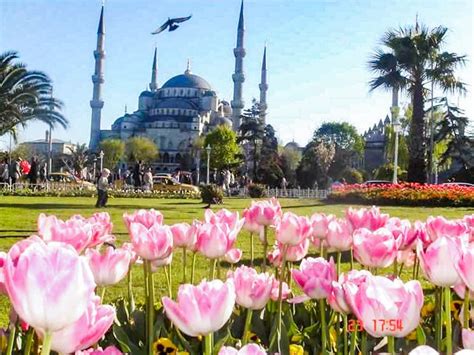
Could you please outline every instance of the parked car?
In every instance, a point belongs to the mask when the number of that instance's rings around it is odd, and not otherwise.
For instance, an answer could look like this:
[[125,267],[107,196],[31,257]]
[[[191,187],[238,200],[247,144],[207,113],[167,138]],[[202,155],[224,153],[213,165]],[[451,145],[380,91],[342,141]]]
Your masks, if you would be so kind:
[[69,173],[56,172],[49,175],[49,180],[51,184],[65,185],[72,188],[91,190],[92,191],[96,189],[96,186],[92,183],[82,180]]
[[392,183],[391,181],[385,180],[367,180],[369,181],[365,181],[362,185],[368,185],[366,186],[377,185],[391,185]]
[[447,182],[440,185],[449,186],[455,186],[470,187],[474,187],[474,184],[470,183],[462,182]]
[[153,191],[180,191],[199,192],[199,188],[196,186],[188,184],[184,184],[179,182],[175,179],[169,176],[155,175],[157,176],[153,176]]

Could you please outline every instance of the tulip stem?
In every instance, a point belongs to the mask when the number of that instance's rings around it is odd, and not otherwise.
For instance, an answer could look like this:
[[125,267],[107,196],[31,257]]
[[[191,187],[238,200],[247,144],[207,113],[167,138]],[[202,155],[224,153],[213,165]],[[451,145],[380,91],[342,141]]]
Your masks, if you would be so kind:
[[215,260],[217,261],[217,278],[220,279],[221,277],[221,263],[220,259]]
[[437,349],[441,350],[442,342],[442,336],[443,314],[443,299],[442,288],[437,287],[435,291],[435,303],[438,310],[435,315],[435,336]]
[[327,354],[327,326],[326,322],[325,303],[325,299],[321,299],[317,302],[319,302],[320,313],[321,321],[321,330],[322,336],[321,340],[322,340],[321,346],[322,354]]
[[278,306],[277,331],[278,347],[280,350],[281,344],[281,339],[282,319],[282,312],[283,314],[282,306],[283,302],[282,298],[284,277],[285,275],[286,259],[287,245],[285,244],[282,249],[282,267],[281,271],[280,278],[278,293]]
[[250,335],[251,327],[252,316],[253,312],[251,308],[247,309],[244,331],[244,332],[242,345],[246,345],[248,343]]
[[267,249],[268,247],[268,234],[267,236],[268,230],[268,226],[265,225],[264,228],[264,234],[263,251],[262,268],[262,272],[265,272],[266,270]]
[[324,245],[323,241],[325,240],[321,239],[320,240],[320,257],[324,258]]
[[[144,260],[143,260],[144,280],[145,301],[145,311],[147,316],[150,312],[149,305],[149,298],[148,279],[149,275],[148,268],[148,261]],[[146,326],[145,329],[145,336],[148,342],[149,335],[148,332],[148,326]]]
[[133,292],[132,273],[132,266],[130,266],[127,277],[127,286],[128,296],[129,310],[129,314],[130,314],[134,311],[135,307],[134,297]]
[[28,355],[31,353],[32,345],[33,347],[34,335],[34,329],[31,327],[30,326],[27,332],[27,335],[25,348],[23,353],[24,355]]
[[103,304],[105,294],[106,290],[106,287],[104,286],[102,286],[101,293],[101,304]]
[[357,336],[358,330],[357,325],[351,333],[350,346],[350,350],[349,354],[351,355],[355,355],[357,339]]
[[388,347],[388,352],[393,355],[395,354],[395,341],[394,336],[389,336],[387,337]]
[[367,347],[367,333],[366,331],[362,331],[361,336],[361,351],[363,355],[367,355],[368,354]]
[[154,294],[153,290],[154,286],[153,281],[153,274],[151,268],[151,263],[149,260],[145,260],[147,272],[147,279],[148,299],[148,305],[147,324],[148,344],[147,342],[148,349],[148,353],[151,354],[153,353],[153,345],[154,335],[153,331],[154,323]]
[[418,260],[416,253],[415,255],[413,267],[412,278],[413,280],[417,279],[415,278],[416,274],[416,271]]
[[210,259],[210,271],[209,280],[213,280],[215,277],[215,272],[217,259]]
[[204,339],[205,352],[203,353],[206,355],[212,355],[213,349],[213,333],[209,333],[211,334],[206,335]]
[[41,353],[41,355],[48,355],[50,354],[52,338],[52,333],[48,331],[47,331],[44,336],[42,348]]
[[183,284],[187,283],[186,282],[187,277],[186,272],[186,247],[181,248],[183,249]]
[[337,253],[337,258],[336,271],[336,275],[339,275],[340,271],[341,258],[341,254],[342,254],[339,250]]
[[8,355],[12,355],[13,351],[14,344],[16,335],[16,326],[13,322],[11,325],[10,323],[10,334],[9,334],[7,350],[6,354]]
[[398,271],[398,277],[401,277],[403,271],[404,265],[404,264],[403,262],[400,266],[400,267]]
[[343,355],[347,355],[348,353],[348,333],[347,335],[348,329],[348,323],[347,314],[343,313],[342,315],[343,319],[343,325],[344,323],[343,330],[343,336],[344,340],[343,349]]
[[465,289],[464,303],[463,324],[464,322],[463,328],[469,329],[470,308],[470,290],[467,286]]
[[195,268],[196,256],[196,252],[193,252],[192,260],[192,264],[191,279],[191,284],[194,284],[195,274]]
[[250,233],[250,251],[251,257],[250,266],[253,267],[254,265],[254,238],[253,233]]
[[452,355],[452,335],[451,314],[451,292],[449,287],[445,287],[445,301],[446,323],[446,354],[448,355]]
[[396,257],[393,263],[393,273],[394,277],[397,277],[398,273],[398,265],[397,265],[398,263]]
[[350,267],[352,271],[353,269],[354,260],[353,257],[353,251],[351,247],[350,254]]

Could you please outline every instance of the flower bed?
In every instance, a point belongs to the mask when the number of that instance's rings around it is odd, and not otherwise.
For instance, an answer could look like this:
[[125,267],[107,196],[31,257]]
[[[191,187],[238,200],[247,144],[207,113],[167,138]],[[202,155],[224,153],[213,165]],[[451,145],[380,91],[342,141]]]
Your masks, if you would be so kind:
[[[413,223],[381,213],[378,208],[347,210],[344,218],[316,213],[310,217],[296,215],[291,212],[283,213],[277,199],[254,202],[241,214],[223,209],[216,212],[206,210],[203,220],[168,226],[161,213],[154,210],[140,210],[123,216],[131,241],[117,246],[110,217],[107,213],[96,213],[88,218],[76,215],[65,221],[43,214],[39,215],[37,235],[16,243],[8,252],[0,254],[0,292],[8,296],[12,305],[11,322],[8,330],[2,330],[0,353],[48,354],[53,351],[63,354],[168,354],[239,354],[246,355],[323,353],[348,354],[376,352],[422,354],[452,353],[461,349],[474,349],[473,310],[470,303],[474,293],[474,214],[455,221],[433,216]],[[105,289],[127,278],[127,296],[111,305],[101,303]],[[242,251],[236,248],[236,241],[242,228],[250,233],[250,251],[243,266]],[[210,278],[196,281],[194,271],[196,257],[208,259]],[[156,295],[154,273],[164,269],[167,275],[168,291]],[[130,269],[138,265],[143,268],[144,284],[134,289]],[[341,272],[341,253],[349,255],[351,270]],[[183,269],[171,274],[171,265],[178,257],[183,260]],[[145,304],[134,305],[134,292],[144,292]],[[171,287],[173,276],[184,280],[176,294]],[[257,240],[263,244],[263,255],[255,256],[253,246]],[[433,295],[426,298],[420,280],[430,285]],[[221,260],[232,265],[227,275],[221,271]],[[410,280],[400,278],[403,269],[409,270]]]
[[436,206],[440,207],[459,206],[474,206],[474,187],[470,187],[453,185],[440,185],[409,183],[401,183],[403,184],[385,185],[366,185],[358,184],[336,186],[327,198],[327,202],[357,204],[384,205],[423,206]]

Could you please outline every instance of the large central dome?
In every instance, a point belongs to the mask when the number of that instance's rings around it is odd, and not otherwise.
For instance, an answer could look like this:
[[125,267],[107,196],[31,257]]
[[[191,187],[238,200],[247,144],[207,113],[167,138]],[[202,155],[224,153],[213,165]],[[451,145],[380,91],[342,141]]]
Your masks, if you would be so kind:
[[211,86],[206,80],[199,76],[192,74],[187,70],[184,74],[178,75],[168,80],[161,88],[197,88],[201,89],[212,90]]

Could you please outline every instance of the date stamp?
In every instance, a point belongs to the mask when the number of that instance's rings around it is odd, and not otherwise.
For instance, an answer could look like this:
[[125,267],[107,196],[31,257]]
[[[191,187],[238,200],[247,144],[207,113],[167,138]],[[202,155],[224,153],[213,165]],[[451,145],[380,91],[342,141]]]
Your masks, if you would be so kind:
[[394,332],[395,331],[403,331],[403,321],[400,319],[373,319],[369,324],[365,324],[361,321],[357,319],[350,319],[348,322],[347,331],[352,332],[356,331],[359,332],[363,331],[369,328],[374,332],[381,331],[381,332],[388,331]]

